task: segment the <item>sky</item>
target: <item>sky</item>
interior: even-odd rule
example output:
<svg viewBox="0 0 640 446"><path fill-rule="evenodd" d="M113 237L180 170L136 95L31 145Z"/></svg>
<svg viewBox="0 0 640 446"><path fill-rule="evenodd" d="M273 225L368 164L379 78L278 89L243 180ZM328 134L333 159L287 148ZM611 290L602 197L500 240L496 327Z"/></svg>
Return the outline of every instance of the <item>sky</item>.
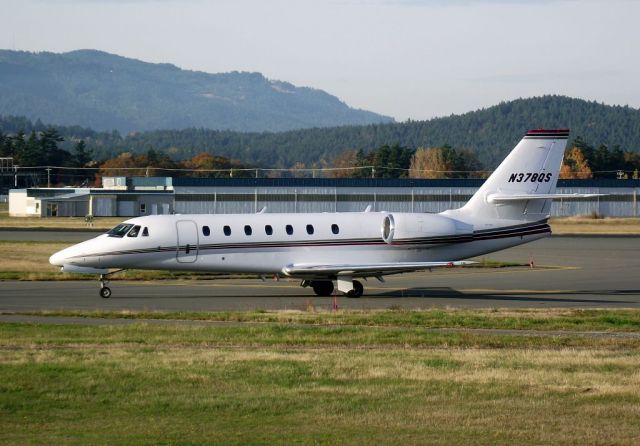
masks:
<svg viewBox="0 0 640 446"><path fill-rule="evenodd" d="M247 71L263 73L267 78L325 90L350 105L394 117L397 121L419 120L462 113L516 98L557 94L640 108L640 0L209 0L0 0L0 49L61 52L90 48L151 62L171 63L181 68L209 72Z"/></svg>

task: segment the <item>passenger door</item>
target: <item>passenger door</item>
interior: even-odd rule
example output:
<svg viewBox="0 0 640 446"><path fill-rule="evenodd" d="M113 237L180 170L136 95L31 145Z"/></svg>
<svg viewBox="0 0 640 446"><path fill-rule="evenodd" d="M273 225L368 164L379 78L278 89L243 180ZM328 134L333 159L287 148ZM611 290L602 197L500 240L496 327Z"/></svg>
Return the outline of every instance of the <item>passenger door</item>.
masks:
<svg viewBox="0 0 640 446"><path fill-rule="evenodd" d="M176 221L177 235L177 261L181 263L192 263L197 260L198 252L198 234L196 222L189 220Z"/></svg>

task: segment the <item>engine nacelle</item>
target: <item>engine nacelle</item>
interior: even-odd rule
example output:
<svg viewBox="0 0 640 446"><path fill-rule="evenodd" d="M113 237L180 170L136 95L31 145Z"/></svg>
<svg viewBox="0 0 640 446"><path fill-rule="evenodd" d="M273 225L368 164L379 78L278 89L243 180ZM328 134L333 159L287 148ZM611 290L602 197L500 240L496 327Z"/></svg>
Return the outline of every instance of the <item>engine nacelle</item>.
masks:
<svg viewBox="0 0 640 446"><path fill-rule="evenodd" d="M383 240L388 244L392 244L396 242L409 242L414 239L418 243L423 243L430 238L438 238L445 239L448 237L460 239L460 237L469 236L469 239L473 234L473 226L451 218L436 214L398 213L388 213L383 220L381 231Z"/></svg>

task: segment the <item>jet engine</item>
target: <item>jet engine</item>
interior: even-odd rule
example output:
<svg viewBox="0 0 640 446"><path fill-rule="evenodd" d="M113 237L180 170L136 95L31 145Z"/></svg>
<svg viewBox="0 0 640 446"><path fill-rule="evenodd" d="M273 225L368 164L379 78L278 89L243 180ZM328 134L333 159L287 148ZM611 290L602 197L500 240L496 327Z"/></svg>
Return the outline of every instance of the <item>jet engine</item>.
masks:
<svg viewBox="0 0 640 446"><path fill-rule="evenodd" d="M459 241L467 236L471 239L473 232L473 226L451 218L435 214L401 213L389 213L384 218L382 223L381 232L383 240L388 244L392 244L400 242L410 242L413 240L422 244L431 239L435 242L441 243L445 242L449 239Z"/></svg>

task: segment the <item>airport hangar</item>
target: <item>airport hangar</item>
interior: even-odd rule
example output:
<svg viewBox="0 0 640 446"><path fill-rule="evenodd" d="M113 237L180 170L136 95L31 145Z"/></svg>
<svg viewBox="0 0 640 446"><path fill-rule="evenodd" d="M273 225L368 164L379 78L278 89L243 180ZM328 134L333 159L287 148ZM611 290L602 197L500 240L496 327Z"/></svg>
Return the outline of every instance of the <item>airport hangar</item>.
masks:
<svg viewBox="0 0 640 446"><path fill-rule="evenodd" d="M105 177L100 188L39 188L13 189L9 191L9 212L11 216L61 217L94 215L99 216L128 217L157 214L193 214L198 213L219 214L260 212L264 207L268 213L291 212L360 212L371 206L371 211L412 212L439 212L464 205L485 180L479 179L378 179L266 178ZM639 217L638 198L640 191L640 180L603 179L599 180L558 180L558 193L586 193L607 194L607 196L584 199L554 201L551 216L595 215L617 217Z"/></svg>

